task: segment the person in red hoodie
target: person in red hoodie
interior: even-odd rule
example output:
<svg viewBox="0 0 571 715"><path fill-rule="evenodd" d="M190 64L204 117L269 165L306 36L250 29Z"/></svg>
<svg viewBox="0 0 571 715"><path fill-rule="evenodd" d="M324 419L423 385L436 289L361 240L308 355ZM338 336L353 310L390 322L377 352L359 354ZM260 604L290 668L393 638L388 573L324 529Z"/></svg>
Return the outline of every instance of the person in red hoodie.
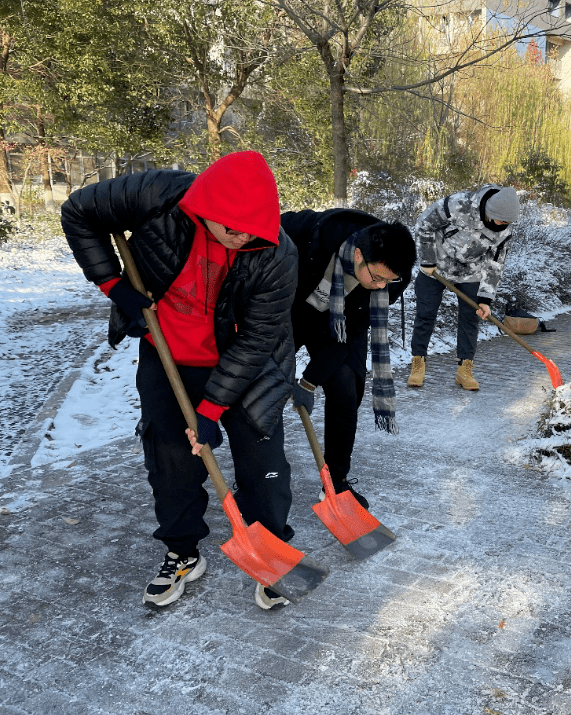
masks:
<svg viewBox="0 0 571 715"><path fill-rule="evenodd" d="M290 468L284 453L283 409L292 392L295 370L295 356L290 314L297 283L297 249L280 227L279 201L275 179L263 156L250 150L224 156L198 175L183 171L153 170L100 182L74 192L62 206L62 225L75 257L87 279L95 283L112 301L108 341L115 347L126 335L141 338L136 382L141 402L141 418L137 428L143 444L148 478L153 491L158 527L153 535L165 544L167 553L156 577L145 588L143 602L162 607L181 597L187 583L204 574L207 563L197 546L210 532L204 518L209 497L203 485L208 475L199 453L203 443L215 448L223 442L219 422L226 431L235 466L236 501L247 524L258 521L281 540L289 541L295 533L287 521L291 503ZM153 307L197 415L198 435L189 432L141 312ZM150 299L135 291L122 271L109 234L131 231L129 243ZM258 584L254 601L266 610L286 601L276 593Z"/></svg>

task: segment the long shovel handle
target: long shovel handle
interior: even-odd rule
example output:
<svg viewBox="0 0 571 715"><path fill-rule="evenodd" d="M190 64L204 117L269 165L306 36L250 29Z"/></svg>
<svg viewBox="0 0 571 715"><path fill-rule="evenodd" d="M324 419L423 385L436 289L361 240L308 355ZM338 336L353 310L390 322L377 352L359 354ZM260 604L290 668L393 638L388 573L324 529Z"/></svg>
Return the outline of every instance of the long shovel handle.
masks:
<svg viewBox="0 0 571 715"><path fill-rule="evenodd" d="M143 313L162 363L179 405L189 428L197 434L197 422L195 413L167 343L160 327L155 311L148 309L143 309ZM139 292L146 296L148 296L124 234L114 234L114 238L131 284ZM229 490L209 445L205 444L201 449L200 454L211 478L219 498L223 502Z"/></svg>
<svg viewBox="0 0 571 715"><path fill-rule="evenodd" d="M488 319L516 342L523 347L544 364L548 371L553 387L556 388L563 385L563 380L560 370L553 361L547 358L527 344L522 338L490 314ZM434 271L432 275L462 299L477 310L481 307L450 282Z"/></svg>
<svg viewBox="0 0 571 715"><path fill-rule="evenodd" d="M322 482L327 496L334 495L335 491L329 470L326 464L311 420L306 408L302 405L296 409L299 413L302 422L319 471Z"/></svg>
<svg viewBox="0 0 571 715"><path fill-rule="evenodd" d="M536 351L518 335L505 325L490 314L488 320L494 324L515 341L531 353L535 355ZM452 283L434 271L431 275L445 285L450 290L458 295L463 300L477 310L478 310L482 307L461 291Z"/></svg>
<svg viewBox="0 0 571 715"><path fill-rule="evenodd" d="M306 408L302 405L301 407L295 408L299 413L302 422L319 471L323 468L325 461L311 420Z"/></svg>

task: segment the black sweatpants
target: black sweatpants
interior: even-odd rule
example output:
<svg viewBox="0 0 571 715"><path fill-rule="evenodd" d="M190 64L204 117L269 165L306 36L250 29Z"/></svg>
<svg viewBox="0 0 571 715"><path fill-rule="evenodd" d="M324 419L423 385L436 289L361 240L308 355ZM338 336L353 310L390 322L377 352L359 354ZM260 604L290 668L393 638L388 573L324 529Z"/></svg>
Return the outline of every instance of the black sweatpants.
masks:
<svg viewBox="0 0 571 715"><path fill-rule="evenodd" d="M208 476L202 457L193 455L185 430L187 426L156 350L145 338L140 343L137 387L141 401L141 420L137 429L142 441L148 478L153 491L156 517L159 525L153 535L164 543L169 550L181 555L195 554L198 542L209 534L209 528L203 518L208 504L208 494L203 486ZM285 457L283 422L281 418L272 436L265 437L250 425L240 407L234 405L220 418L227 435L234 463L236 486L235 499L247 524L258 521L279 538L288 541L294 533L287 520L292 500L290 483L291 469ZM211 369L179 366L179 372L192 404L196 406L201 402Z"/></svg>
<svg viewBox="0 0 571 715"><path fill-rule="evenodd" d="M426 356L428 347L435 325L445 286L439 280L429 277L420 270L415 281L416 305L416 312L411 343L411 351L413 356ZM459 360L473 360L476 353L478 330L480 320L474 308L458 297L457 350L457 356ZM454 283L456 287L477 303L478 283Z"/></svg>

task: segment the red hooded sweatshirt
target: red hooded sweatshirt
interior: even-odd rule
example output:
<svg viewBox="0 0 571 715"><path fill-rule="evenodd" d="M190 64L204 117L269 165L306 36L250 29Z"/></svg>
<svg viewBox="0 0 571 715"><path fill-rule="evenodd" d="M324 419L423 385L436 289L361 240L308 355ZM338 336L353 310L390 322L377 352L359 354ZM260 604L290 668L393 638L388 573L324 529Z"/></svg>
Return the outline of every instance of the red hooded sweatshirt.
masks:
<svg viewBox="0 0 571 715"><path fill-rule="evenodd" d="M269 242L264 246L247 244L243 250L256 250L278 244L280 217L277 187L272 172L261 154L251 151L231 153L216 161L196 178L179 203L180 209L191 218L195 225L193 244L188 258L182 270L157 305L157 317L176 364L200 367L214 367L220 359L215 340L214 317L216 302L222 285L237 254L236 250L227 249L210 233L200 219L208 219L235 231L252 234ZM203 415L217 421L226 408L204 401L197 408ZM112 280L99 287L107 294L117 280ZM151 335L147 333L146 338L154 345Z"/></svg>

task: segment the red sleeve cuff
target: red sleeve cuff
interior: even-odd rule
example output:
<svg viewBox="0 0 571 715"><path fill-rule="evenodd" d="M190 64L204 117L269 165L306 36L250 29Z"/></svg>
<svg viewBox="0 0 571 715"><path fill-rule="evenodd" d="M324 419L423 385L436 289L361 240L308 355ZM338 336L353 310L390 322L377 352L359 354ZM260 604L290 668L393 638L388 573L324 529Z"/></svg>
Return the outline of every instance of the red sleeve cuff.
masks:
<svg viewBox="0 0 571 715"><path fill-rule="evenodd" d="M230 407L227 407L216 405L206 400L202 400L197 408L197 412L204 416L213 421L218 422L222 414Z"/></svg>
<svg viewBox="0 0 571 715"><path fill-rule="evenodd" d="M103 283L98 286L103 293L108 297L111 290L122 278L118 277L109 280Z"/></svg>

